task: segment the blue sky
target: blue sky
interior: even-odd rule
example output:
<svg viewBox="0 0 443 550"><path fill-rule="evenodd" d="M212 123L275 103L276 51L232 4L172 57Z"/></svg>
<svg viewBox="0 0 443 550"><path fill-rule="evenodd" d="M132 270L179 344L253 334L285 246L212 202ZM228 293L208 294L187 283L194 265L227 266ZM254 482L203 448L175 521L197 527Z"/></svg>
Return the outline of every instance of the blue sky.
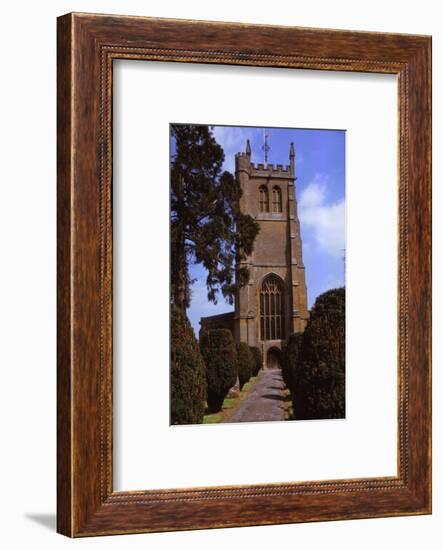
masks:
<svg viewBox="0 0 443 550"><path fill-rule="evenodd" d="M345 130L292 129L268 128L270 150L268 156L268 163L289 165L289 143L294 142L296 159L296 193L303 245L303 259L306 270L306 280L308 292L308 308L312 306L317 296L328 289L344 285L345 225ZM225 155L224 169L234 172L234 158L236 153L245 150L246 139L250 140L252 152L251 157L252 162L263 162L263 128L215 126L213 131L216 139L224 149ZM199 265L192 265L190 271L191 279L196 279L191 288L192 298L187 314L198 337L200 317L232 311L232 307L221 296L217 305L207 302L206 271Z"/></svg>

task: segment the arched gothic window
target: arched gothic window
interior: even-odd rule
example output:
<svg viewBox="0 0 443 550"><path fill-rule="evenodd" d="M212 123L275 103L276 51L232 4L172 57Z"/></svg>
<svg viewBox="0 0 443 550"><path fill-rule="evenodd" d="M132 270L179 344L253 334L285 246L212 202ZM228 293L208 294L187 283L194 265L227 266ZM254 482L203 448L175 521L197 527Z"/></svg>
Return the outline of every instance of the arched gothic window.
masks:
<svg viewBox="0 0 443 550"><path fill-rule="evenodd" d="M260 212L269 212L269 200L268 191L266 187L262 185L259 189L259 206Z"/></svg>
<svg viewBox="0 0 443 550"><path fill-rule="evenodd" d="M262 341L269 340L284 339L283 285L280 278L274 274L270 274L263 280L260 292L260 333Z"/></svg>
<svg viewBox="0 0 443 550"><path fill-rule="evenodd" d="M281 213L282 211L282 200L281 191L279 187L275 186L272 191L272 212L275 213Z"/></svg>

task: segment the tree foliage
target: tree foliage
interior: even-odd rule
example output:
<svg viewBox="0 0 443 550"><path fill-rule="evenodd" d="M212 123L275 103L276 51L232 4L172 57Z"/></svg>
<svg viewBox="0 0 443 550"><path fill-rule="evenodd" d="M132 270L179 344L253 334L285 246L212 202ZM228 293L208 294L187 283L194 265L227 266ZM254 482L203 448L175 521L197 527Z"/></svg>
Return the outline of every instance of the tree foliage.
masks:
<svg viewBox="0 0 443 550"><path fill-rule="evenodd" d="M175 306L171 307L171 365L170 369L171 395L171 424L193 424L202 423L204 413L206 397L206 381L205 364L191 326L183 311Z"/></svg>
<svg viewBox="0 0 443 550"><path fill-rule="evenodd" d="M254 370L255 362L254 357L248 345L244 342L237 343L237 357L238 367L239 385L241 390L246 382L248 382L252 375Z"/></svg>
<svg viewBox="0 0 443 550"><path fill-rule="evenodd" d="M206 332L201 336L200 345L201 350L206 366L207 398L208 412L212 413L220 411L224 400L230 388L236 383L237 375L237 356L235 344L231 331L227 329L215 329Z"/></svg>
<svg viewBox="0 0 443 550"><path fill-rule="evenodd" d="M288 345L284 359L283 374L291 391L296 419L310 419L341 418L345 417L345 288L340 288L328 291L318 297L312 309L310 318L303 335L293 335Z"/></svg>
<svg viewBox="0 0 443 550"><path fill-rule="evenodd" d="M256 347L250 347L250 349L254 359L254 363L252 375L256 377L261 369L262 369L263 365L263 356L261 351L260 348Z"/></svg>
<svg viewBox="0 0 443 550"><path fill-rule="evenodd" d="M199 125L172 125L171 198L171 280L172 302L183 309L190 305L190 287L189 264L194 263L202 264L207 271L208 300L216 303L220 292L231 305L238 288L247 284L249 277L248 268L239 264L252 252L255 238L259 230L259 226L252 217L241 213L239 203L242 192L239 182L228 171L222 171L224 156L223 148L217 143L209 126Z"/></svg>

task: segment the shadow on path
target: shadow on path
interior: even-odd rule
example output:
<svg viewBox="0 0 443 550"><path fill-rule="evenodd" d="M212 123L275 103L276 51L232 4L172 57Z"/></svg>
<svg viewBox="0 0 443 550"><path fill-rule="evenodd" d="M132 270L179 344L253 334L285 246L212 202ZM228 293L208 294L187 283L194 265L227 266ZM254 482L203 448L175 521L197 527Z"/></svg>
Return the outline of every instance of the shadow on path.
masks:
<svg viewBox="0 0 443 550"><path fill-rule="evenodd" d="M284 407L283 403L285 399L282 393L284 387L284 383L279 369L262 370L259 375L257 381L249 394L238 406L234 413L230 417L228 421L230 423L242 422L273 421L280 421L284 420Z"/></svg>
<svg viewBox="0 0 443 550"><path fill-rule="evenodd" d="M284 397L281 395L269 394L265 394L260 396L261 397L265 399L268 399L280 401L284 401Z"/></svg>

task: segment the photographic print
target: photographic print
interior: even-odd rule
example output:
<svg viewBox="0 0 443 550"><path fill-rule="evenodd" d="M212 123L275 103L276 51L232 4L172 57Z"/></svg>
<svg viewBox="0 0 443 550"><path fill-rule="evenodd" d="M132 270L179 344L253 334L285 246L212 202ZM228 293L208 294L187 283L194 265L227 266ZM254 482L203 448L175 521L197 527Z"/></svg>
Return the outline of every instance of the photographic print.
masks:
<svg viewBox="0 0 443 550"><path fill-rule="evenodd" d="M189 124L170 124L170 305L170 423L174 425L307 420L345 418L345 130L274 128Z"/></svg>

